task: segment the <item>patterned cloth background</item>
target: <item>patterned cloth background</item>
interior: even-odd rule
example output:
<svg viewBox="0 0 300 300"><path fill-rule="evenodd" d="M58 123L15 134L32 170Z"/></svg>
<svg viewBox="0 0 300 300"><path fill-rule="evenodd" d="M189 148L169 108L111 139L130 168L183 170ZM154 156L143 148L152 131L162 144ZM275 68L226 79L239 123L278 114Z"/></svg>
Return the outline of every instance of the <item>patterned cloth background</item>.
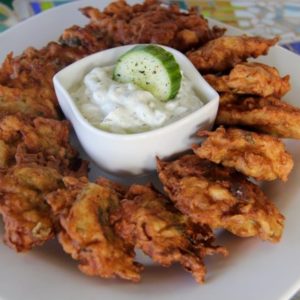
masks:
<svg viewBox="0 0 300 300"><path fill-rule="evenodd" d="M275 35L281 35L281 44L291 50L300 54L300 1L298 0L291 1L285 0L255 0L251 1L245 0L186 0L184 1L171 1L179 4L183 8L194 6L198 7L201 12L204 16L213 18L232 25L252 34L271 37ZM168 0L164 2L169 2Z"/></svg>
<svg viewBox="0 0 300 300"><path fill-rule="evenodd" d="M57 6L64 4L71 1L66 1L62 0L64 1L46 1L42 2L38 1L30 1L30 4L34 13L35 14L36 14L43 11L51 8Z"/></svg>
<svg viewBox="0 0 300 300"><path fill-rule="evenodd" d="M204 16L216 19L228 24L238 27L249 33L259 35L270 37L276 35L281 35L281 44L292 51L300 54L300 0L288 1L290 0L196 0L161 0L165 3L177 3L183 10L195 5ZM15 24L20 20L56 6L64 4L69 1L63 0L51 1L15 0L13 1L8 0L0 1L0 32ZM299 293L291 300L300 300L300 293ZM15 10L13 10L12 2L14 2L14 6Z"/></svg>

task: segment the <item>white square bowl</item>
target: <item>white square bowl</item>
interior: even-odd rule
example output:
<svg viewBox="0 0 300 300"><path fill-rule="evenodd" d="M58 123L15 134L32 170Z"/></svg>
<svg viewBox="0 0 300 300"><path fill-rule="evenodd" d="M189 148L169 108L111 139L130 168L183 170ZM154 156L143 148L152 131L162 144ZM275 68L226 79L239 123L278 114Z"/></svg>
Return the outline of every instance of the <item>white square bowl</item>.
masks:
<svg viewBox="0 0 300 300"><path fill-rule="evenodd" d="M118 134L104 131L93 126L83 117L70 94L70 91L81 84L85 75L95 67L113 65L120 56L136 45L128 45L102 51L84 58L76 62L65 68L55 75L53 82L60 106L66 116L71 122L82 146L91 159L101 168L108 172L119 175L143 175L155 169L155 156L165 158L189 149L192 143L196 141L195 132L200 129L210 129L215 119L218 107L219 100L219 96L202 77L185 55L172 48L161 46L173 54L181 69L187 78L192 81L195 91L204 103L204 105L195 111L184 117L172 123L157 129L141 133L129 134Z"/></svg>

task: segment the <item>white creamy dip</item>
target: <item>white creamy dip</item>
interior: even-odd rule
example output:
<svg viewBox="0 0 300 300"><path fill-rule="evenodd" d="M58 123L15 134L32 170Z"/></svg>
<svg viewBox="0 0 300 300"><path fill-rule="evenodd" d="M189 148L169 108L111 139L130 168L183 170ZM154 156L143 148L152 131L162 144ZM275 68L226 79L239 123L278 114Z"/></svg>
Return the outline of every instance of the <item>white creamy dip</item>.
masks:
<svg viewBox="0 0 300 300"><path fill-rule="evenodd" d="M75 91L71 93L81 113L88 121L92 125L103 130L116 133L135 133L147 131L158 128L175 121L203 106L203 103L196 94L190 81L183 74L181 84L180 90L175 98L166 102L163 102L156 98L149 92L141 89L137 86L131 83L118 83L112 79L114 65L107 67L97 67L90 71L84 78L82 85L78 87Z"/></svg>

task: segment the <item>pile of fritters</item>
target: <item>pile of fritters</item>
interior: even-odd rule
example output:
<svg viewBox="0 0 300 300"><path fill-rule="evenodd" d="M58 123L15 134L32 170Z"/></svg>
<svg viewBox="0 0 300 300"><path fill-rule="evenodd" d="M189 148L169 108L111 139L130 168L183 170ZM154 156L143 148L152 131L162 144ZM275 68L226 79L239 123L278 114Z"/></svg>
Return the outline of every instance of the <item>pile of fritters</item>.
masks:
<svg viewBox="0 0 300 300"><path fill-rule="evenodd" d="M58 237L63 249L79 262L79 268L84 274L100 276L105 278L120 277L128 280L139 281L142 268L140 264L134 261L134 247L140 248L155 261L164 266L168 266L175 262L180 262L184 268L191 272L199 283L204 281L205 269L203 262L203 256L218 253L227 254L226 249L212 245L214 238L211 229L206 225L199 226L192 224L189 219L176 210L165 197L150 187L134 185L128 189L124 188L121 192L114 184L107 184L106 180L100 180L94 184L84 179L77 179L73 177L64 177L64 186L46 196L47 202L50 206L60 226Z"/></svg>
<svg viewBox="0 0 300 300"><path fill-rule="evenodd" d="M286 181L293 166L293 160L278 137L300 138L300 110L280 100L290 89L289 75L282 77L274 67L246 61L264 54L279 40L245 36L223 36L225 29L216 27L210 28L207 21L193 9L184 13L175 5L167 7L154 0L147 0L142 4L130 6L122 0L109 4L103 11L91 7L81 8L82 13L91 20L84 28L74 25L63 32L58 42L51 42L42 49L27 48L20 56L15 57L10 52L0 68L0 212L3 217L5 229L4 242L17 251L26 251L57 236L65 252L78 262L80 270L87 275L108 278L118 277L136 282L140 280L141 264L135 261L135 248L139 248L154 261L163 266L179 263L200 283L204 282L206 270L202 259L207 255L228 254L224 247L214 245L214 229L223 228L240 237L256 236L271 242L278 242L282 234L284 218L274 205L248 177L258 180L270 180L279 179ZM206 79L222 95L216 124L222 125L212 132L200 131L197 135L208 138L200 145L192 145L194 154L182 156L171 162L158 160L158 173L167 196L158 191L150 185L125 187L103 178L93 183L87 179L87 162L81 160L69 142L69 124L62 117L52 84L53 75L69 64L87 55L108 48L135 43L156 43L173 47L185 53Z"/></svg>
<svg viewBox="0 0 300 300"><path fill-rule="evenodd" d="M162 6L155 0L147 0L142 4L130 6L123 0L119 0L108 5L102 12L97 9L92 7L81 8L81 12L90 19L90 23L84 27L74 26L64 31L59 41L64 45L82 48L90 53L112 47L123 45L143 43L153 43L166 45L177 49L181 51L188 51L194 47L198 47L215 38L222 36L226 29L216 27L210 28L206 19L199 15L196 10L192 9L187 13L180 11L179 7L175 5L168 7Z"/></svg>

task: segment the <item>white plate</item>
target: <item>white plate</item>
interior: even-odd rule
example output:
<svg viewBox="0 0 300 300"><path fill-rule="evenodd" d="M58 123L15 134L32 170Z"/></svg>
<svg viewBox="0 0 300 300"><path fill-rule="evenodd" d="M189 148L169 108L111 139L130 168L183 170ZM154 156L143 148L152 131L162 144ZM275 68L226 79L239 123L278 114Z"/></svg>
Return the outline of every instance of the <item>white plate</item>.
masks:
<svg viewBox="0 0 300 300"><path fill-rule="evenodd" d="M206 259L206 263L208 271L206 284L200 286L196 284L191 275L187 273L178 265L167 269L157 266L146 260L146 267L140 284L134 284L118 280L108 280L87 277L79 272L76 267L76 263L68 255L63 253L59 245L54 241L48 243L43 247L37 248L26 254L17 254L4 245L0 244L0 300L18 300L23 299L38 300L67 299L78 300L87 299L91 300L98 299L162 299L217 300L221 299L240 300L251 300L255 299L270 300L280 300L287 299L295 293L300 286L300 240L299 236L300 220L300 186L298 178L300 178L300 143L296 141L287 141L287 145L295 160L295 167L287 183L275 182L263 185L264 190L271 199L273 199L286 217L286 226L282 241L278 244L274 245L254 239L241 239L225 233L220 235L219 242L229 248L230 254L229 258L213 257ZM90 5L103 7L107 5L109 1L88 0L78 1L58 7L25 21L0 35L0 62L10 50L20 54L28 46L41 47L51 40L57 39L63 29L74 24L83 24L88 21L76 10L80 7ZM282 74L291 74L293 89L287 96L286 100L299 106L300 84L300 57L280 47L274 47L268 56L260 60L276 66ZM96 168L92 167L92 178L101 173ZM230 30L233 34L239 32Z"/></svg>

